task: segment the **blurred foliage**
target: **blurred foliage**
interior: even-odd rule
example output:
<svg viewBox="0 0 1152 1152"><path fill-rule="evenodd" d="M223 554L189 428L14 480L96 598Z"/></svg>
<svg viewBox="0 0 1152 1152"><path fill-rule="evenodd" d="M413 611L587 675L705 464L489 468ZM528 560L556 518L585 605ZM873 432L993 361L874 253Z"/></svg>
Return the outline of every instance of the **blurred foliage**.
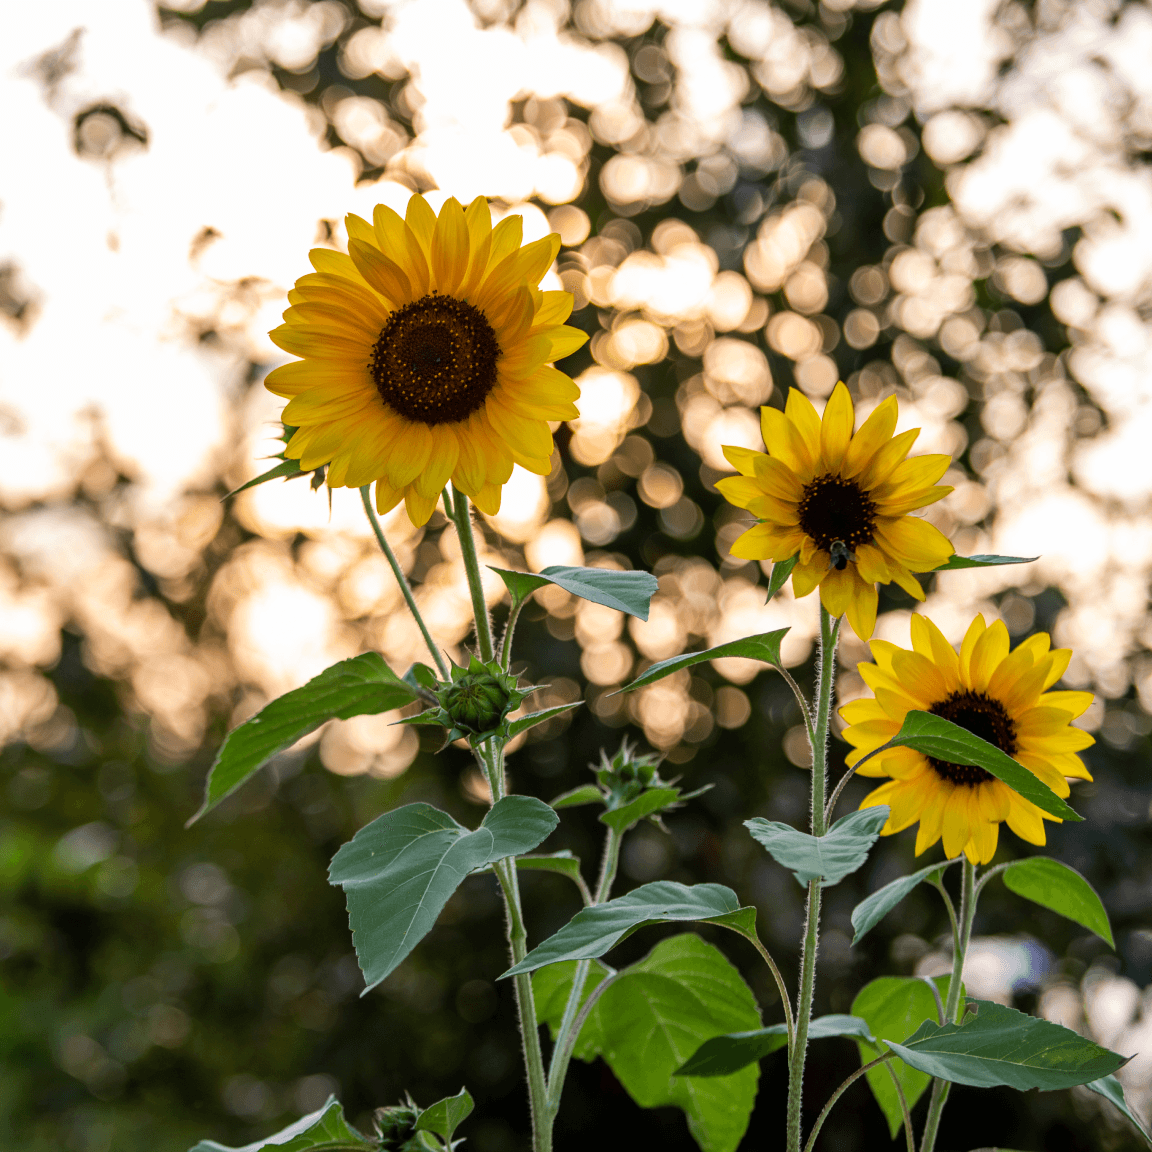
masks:
<svg viewBox="0 0 1152 1152"><path fill-rule="evenodd" d="M431 740L406 773L391 781L333 776L320 766L314 749L284 757L192 830L184 831L228 719L221 709L199 754L174 761L124 705L122 687L87 670L80 636L66 632L63 656L50 675L64 709L0 757L5 803L0 817L2 1077L0 1081L0 1145L30 1152L180 1152L202 1136L242 1144L339 1094L351 1120L366 1129L372 1109L410 1093L423 1105L468 1085L478 1108L461 1132L477 1152L526 1148L527 1116L509 986L493 982L507 960L493 877L468 880L435 929L397 973L363 1000L340 892L325 882L330 856L366 822L396 804L425 800L474 825L483 811L466 787L469 758L454 746L434 758ZM876 12L837 13L797 2L789 9L798 25L822 25L845 60L844 82L818 104L788 112L755 89L752 101L787 140L791 157L763 180L745 180L687 216L725 268L738 268L756 216L819 173L836 197L835 226L826 237L830 316L841 325L854 306L847 286L855 269L880 263L916 208L944 202L943 176L922 153L887 191L874 185L854 143L866 105L881 98L869 42ZM666 817L667 835L645 822L625 842L622 871L626 885L662 878L726 883L760 907L762 932L785 972L794 971L802 912L802 890L746 836L744 817L803 820L807 783L783 752L800 719L786 686L766 672L744 688L752 708L747 722L732 730L716 727L675 765L689 786L714 785L705 795ZM1143 986L1152 981L1152 938L1145 928L1152 891L1152 854L1147 835L1149 737L1137 732L1123 752L1099 744L1085 756L1098 781L1072 797L1088 820L1050 833L1051 853L1082 871L1106 898L1121 952L1111 961L1102 942L1048 913L1027 909L996 884L985 897L976 931L983 936L1027 930L1051 948L1050 973L1076 982L1092 963L1110 964ZM932 892L919 889L857 949L850 949L849 911L868 892L912 867L912 838L883 840L866 868L830 892L817 989L817 1012L847 1012L858 989L879 973L908 974L948 927ZM950 1147L1007 1145L1055 1152L1137 1146L1078 1097L955 1090L945 1118ZM638 1111L602 1063L574 1065L557 1127L558 1150L584 1149L591 1139L672 1151L694 1147L679 1111ZM511 760L516 788L546 799L585 782L601 747L616 748L624 731L581 708L563 737L529 744ZM366 21L350 6L345 31L303 76L276 68L276 79L318 106L334 86L387 102L394 119L407 124L399 81L348 78L339 70L340 45ZM634 523L611 546L632 564L653 567L669 554L716 558L711 530L674 536L663 530L657 510L640 501ZM579 647L533 608L519 626L518 650L533 679L564 676L583 684ZM596 175L613 150L597 142L582 205L598 234L639 246L671 209L659 206L622 218L605 200ZM844 1151L889 1145L883 1117L859 1083L831 1117L821 1146ZM723 511L711 479L675 427L656 418L649 427L659 461L674 466L706 520ZM522 881L533 941L555 931L578 907L571 887L560 877L530 873ZM670 409L680 383L700 371L700 360L673 346L666 360L633 369L657 413ZM783 1055L768 1059L746 1147L773 1147L784 1102ZM193 636L203 621L211 574L249 534L227 513L196 595L168 605ZM826 1040L811 1064L805 1105L817 1107L857 1062L852 1043ZM572 848L592 871L602 830L592 810L567 810L548 849ZM775 988L749 949L723 942L774 1021ZM895 331L868 349L832 349L842 378L888 360ZM164 20L203 25L249 6L248 0L217 0L191 15L161 10ZM1046 307L1014 306L1014 316L1058 348L1064 341ZM1057 592L1036 595L1029 631L1049 627L1060 605ZM780 397L792 378L793 363L755 335L768 358ZM652 929L620 946L617 964L643 956L661 935ZM622 45L633 60L667 32L659 23ZM572 459L558 436L569 483L605 475ZM725 684L709 666L693 683L704 700ZM589 305L573 321L592 333L611 320ZM660 85L636 75L642 101L657 107ZM975 400L962 417L975 444L982 434ZM880 609L911 606L901 591L887 585ZM1004 308L991 281L980 283L982 306ZM813 128L821 111L831 114L833 131L821 140ZM1034 1009L1036 987L1024 982L1015 1003ZM565 365L573 376L592 362L584 350ZM140 568L141 589L160 596L154 578ZM858 804L865 786L852 784L845 800ZM554 514L570 515L561 490ZM940 353L946 374L961 367Z"/></svg>

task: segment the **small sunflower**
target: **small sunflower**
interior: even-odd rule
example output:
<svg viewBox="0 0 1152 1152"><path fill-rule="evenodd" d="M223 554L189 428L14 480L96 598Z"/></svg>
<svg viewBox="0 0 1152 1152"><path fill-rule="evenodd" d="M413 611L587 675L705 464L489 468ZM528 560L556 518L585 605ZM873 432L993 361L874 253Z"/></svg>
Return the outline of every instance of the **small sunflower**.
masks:
<svg viewBox="0 0 1152 1152"><path fill-rule="evenodd" d="M761 408L761 428L768 454L725 445L724 454L740 475L720 480L716 486L729 502L752 512L761 521L739 537L730 548L733 555L744 559L782 561L800 555L791 577L794 594L801 598L819 586L822 604L832 616L846 615L859 638L868 639L874 630L878 597L875 584L895 582L920 601L925 596L913 573L932 571L955 551L945 536L926 521L907 515L949 494L951 487L935 485L951 462L948 455L929 455L905 459L920 429L894 435L898 408L894 395L880 404L854 434L854 408L846 385L838 383L821 418L800 390L790 390L784 412L768 407Z"/></svg>
<svg viewBox="0 0 1152 1152"><path fill-rule="evenodd" d="M846 761L850 767L897 734L909 710L926 711L945 718L1002 749L1062 798L1070 794L1068 778L1092 780L1078 753L1095 742L1088 733L1069 724L1092 704L1091 692L1048 690L1065 672L1072 652L1067 649L1050 650L1050 637L1044 633L1034 634L1011 652L1007 629L1000 620L987 627L982 616L974 618L957 654L931 620L918 614L912 617L912 651L875 639L870 646L875 662L856 666L875 698L850 701L838 710L849 725L842 734L855 748ZM1043 819L1056 820L981 768L941 761L902 746L880 753L858 770L861 775L891 777L865 799L861 807L888 804L892 810L881 834L894 834L919 821L915 851L918 856L942 837L949 859L963 851L973 863L988 863L996 852L999 824L1005 821L1020 838L1039 846L1045 843Z"/></svg>
<svg viewBox="0 0 1152 1152"><path fill-rule="evenodd" d="M447 199L437 216L422 196L414 195L404 218L383 204L374 209L373 223L348 215L349 254L318 248L309 254L316 271L297 280L283 324L269 335L282 350L304 358L271 371L265 386L289 400L281 419L297 428L285 451L307 471L327 463L329 486L359 487L376 482L376 506L382 514L403 499L412 522L424 525L448 479L485 513L496 514L514 463L541 475L548 474L554 444L548 422L576 418L577 385L551 364L581 347L586 334L566 325L574 298L565 291L541 291L537 285L556 257L560 241L554 234L522 247L522 218L510 215L493 228L487 200L478 196L465 210L456 199Z"/></svg>

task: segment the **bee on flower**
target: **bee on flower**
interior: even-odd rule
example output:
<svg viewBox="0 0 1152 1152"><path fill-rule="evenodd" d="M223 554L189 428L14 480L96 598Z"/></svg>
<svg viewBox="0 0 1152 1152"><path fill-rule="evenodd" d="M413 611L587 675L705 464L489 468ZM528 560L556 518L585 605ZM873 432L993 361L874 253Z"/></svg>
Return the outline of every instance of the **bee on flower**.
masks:
<svg viewBox="0 0 1152 1152"><path fill-rule="evenodd" d="M784 412L768 407L761 408L761 426L767 453L725 445L725 455L739 475L720 480L716 487L731 504L751 511L760 521L733 542L731 554L742 559L782 562L799 557L791 575L793 593L801 598L819 587L822 606L833 616L846 615L858 637L867 640L874 631L878 601L877 584L894 582L919 601L925 596L914 574L935 570L955 552L951 544L935 526L908 514L940 499L953 489L937 484L952 458L938 454L907 458L920 429L895 434L898 407L894 396L883 401L854 433L855 411L846 385L838 383L821 417L802 391L791 389Z"/></svg>

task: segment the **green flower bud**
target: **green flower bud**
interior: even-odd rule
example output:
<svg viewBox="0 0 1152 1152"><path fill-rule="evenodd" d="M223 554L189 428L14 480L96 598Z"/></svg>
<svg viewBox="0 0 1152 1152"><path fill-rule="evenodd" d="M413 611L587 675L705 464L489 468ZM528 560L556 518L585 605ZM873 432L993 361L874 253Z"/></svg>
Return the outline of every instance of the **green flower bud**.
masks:
<svg viewBox="0 0 1152 1152"><path fill-rule="evenodd" d="M665 786L665 782L660 779L657 770L662 758L656 754L638 755L626 739L611 759L601 750L601 764L594 769L601 788L605 790L608 809L614 809L633 800L648 788Z"/></svg>
<svg viewBox="0 0 1152 1152"><path fill-rule="evenodd" d="M490 732L497 728L508 714L520 704L526 694L516 688L516 678L502 671L496 661L487 666L473 657L467 669L453 669L453 681L444 685L437 694L440 705L453 727L464 733L477 734Z"/></svg>
<svg viewBox="0 0 1152 1152"><path fill-rule="evenodd" d="M374 1117L375 1127L381 1152L405 1152L416 1147L414 1139L416 1132L415 1126L420 1115L420 1110L410 1099L404 1104L376 1109Z"/></svg>

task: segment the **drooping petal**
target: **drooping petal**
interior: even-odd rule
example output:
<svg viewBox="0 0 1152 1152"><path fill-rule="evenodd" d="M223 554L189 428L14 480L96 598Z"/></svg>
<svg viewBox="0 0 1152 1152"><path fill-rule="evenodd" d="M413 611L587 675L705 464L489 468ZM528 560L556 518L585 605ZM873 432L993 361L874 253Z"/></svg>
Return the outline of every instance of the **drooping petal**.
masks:
<svg viewBox="0 0 1152 1152"><path fill-rule="evenodd" d="M827 403L820 426L820 456L823 469L830 474L839 474L852 437L855 417L851 397L846 386L841 381L835 387Z"/></svg>

